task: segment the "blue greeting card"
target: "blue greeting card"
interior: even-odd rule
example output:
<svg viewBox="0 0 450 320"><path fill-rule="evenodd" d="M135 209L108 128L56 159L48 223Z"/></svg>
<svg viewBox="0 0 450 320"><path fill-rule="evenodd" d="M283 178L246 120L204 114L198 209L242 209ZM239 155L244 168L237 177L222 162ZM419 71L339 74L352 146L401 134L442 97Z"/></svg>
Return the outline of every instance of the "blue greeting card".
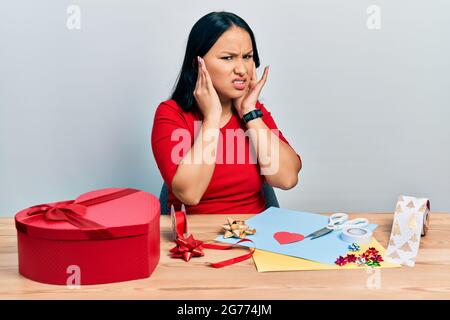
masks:
<svg viewBox="0 0 450 320"><path fill-rule="evenodd" d="M338 256L345 256L348 251L348 243L341 240L340 235L341 231L337 230L314 240L307 238L301 241L287 244L281 244L274 238L274 234L282 231L301 234L305 236L328 225L328 217L324 215L308 212L294 211L275 207L271 207L247 220L246 223L249 227L256 230L256 234L247 236L247 238L252 240L257 249L278 253L333 265ZM224 238L222 234L214 240L232 244L236 242L237 238ZM239 244L243 246L252 247L254 244L246 242ZM370 224L367 229L375 230L377 226L376 224Z"/></svg>

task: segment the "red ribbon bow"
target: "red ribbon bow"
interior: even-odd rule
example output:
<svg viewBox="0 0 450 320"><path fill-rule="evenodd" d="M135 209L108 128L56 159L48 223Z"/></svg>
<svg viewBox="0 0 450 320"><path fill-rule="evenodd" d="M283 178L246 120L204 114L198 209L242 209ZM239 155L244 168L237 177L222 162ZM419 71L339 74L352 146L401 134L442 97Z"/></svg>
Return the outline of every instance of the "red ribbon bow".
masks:
<svg viewBox="0 0 450 320"><path fill-rule="evenodd" d="M197 240L191 235L186 238L182 237L178 237L175 241L177 245L170 250L172 258L181 258L187 262L193 257L197 257L204 256L203 249L227 250L232 248L242 242L254 242L249 239L242 239L234 244L232 245L220 245L209 243L204 243L203 241ZM250 253L226 260L214 263L209 263L209 265L215 268L220 268L240 262L250 258L253 254L256 249L252 247Z"/></svg>
<svg viewBox="0 0 450 320"><path fill-rule="evenodd" d="M90 220L83 217L87 210L87 207L83 205L78 203L74 203L74 200L69 200L50 204L42 204L33 206L28 209L27 215L31 216L39 214L43 214L46 220L57 221L66 221L77 227L81 229L94 228L99 228L103 226L95 222Z"/></svg>
<svg viewBox="0 0 450 320"><path fill-rule="evenodd" d="M187 224L186 213L183 211L179 211L175 212L172 207L172 213L171 213L173 228L173 232L175 233L176 241L176 246L170 250L172 258L181 258L188 262L193 257L199 257L204 256L203 249L227 250L232 248L242 242L253 242L251 239L242 239L234 244L232 245L219 245L211 243L204 243L203 241L197 240L190 234L186 239L184 235L187 231ZM226 260L215 263L210 263L210 266L216 268L220 268L240 262L250 258L256 249L252 247L250 253Z"/></svg>
<svg viewBox="0 0 450 320"><path fill-rule="evenodd" d="M45 220L56 221L65 221L84 231L88 236L94 239L98 239L112 236L112 232L104 226L83 216L86 214L88 207L123 197L139 192L139 190L130 188L126 188L114 192L89 199L77 202L77 200L70 200L58 202L51 204L41 204L30 207L26 212L28 216L42 215ZM25 233L27 233L27 226L16 222L17 228L22 230Z"/></svg>
<svg viewBox="0 0 450 320"><path fill-rule="evenodd" d="M175 241L177 245L169 251L172 253L170 257L177 258L183 258L187 262L193 257L204 256L203 247L202 248L203 241L197 240L191 235L186 238L178 237Z"/></svg>

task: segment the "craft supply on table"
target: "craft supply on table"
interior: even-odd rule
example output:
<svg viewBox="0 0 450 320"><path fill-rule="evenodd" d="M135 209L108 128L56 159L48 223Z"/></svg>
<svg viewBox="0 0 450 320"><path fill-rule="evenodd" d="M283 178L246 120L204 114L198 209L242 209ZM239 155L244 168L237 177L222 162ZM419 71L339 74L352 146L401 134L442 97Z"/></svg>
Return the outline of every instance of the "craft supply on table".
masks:
<svg viewBox="0 0 450 320"><path fill-rule="evenodd" d="M188 231L187 226L187 219L186 212L184 204L182 204L181 209L182 210L177 211L176 212L172 203L171 208L171 218L173 237L174 240L181 236L186 237Z"/></svg>
<svg viewBox="0 0 450 320"><path fill-rule="evenodd" d="M171 258L180 258L187 262L188 262L194 257L201 257L205 255L202 249L228 250L244 242L249 242L253 243L253 241L248 239L242 239L231 245L220 245L212 243L206 243L200 240L195 239L193 235L188 235L187 231L188 229L187 220L187 216L184 204L183 203L180 210L175 212L174 205L171 206L171 214L173 235L176 246L169 250ZM251 248L251 252L237 257L215 263L207 263L214 268L220 268L240 262L252 257L255 249ZM229 222L235 222L230 219Z"/></svg>
<svg viewBox="0 0 450 320"><path fill-rule="evenodd" d="M404 195L399 197L396 206L391 234L386 254L386 260L408 266L414 267L420 244L421 236L425 236L429 230L430 202L427 198L418 198Z"/></svg>
<svg viewBox="0 0 450 320"><path fill-rule="evenodd" d="M348 214L344 213L334 213L329 218L328 225L307 235L305 238L310 238L311 240L316 239L336 230L341 230L348 227L366 227L369 223L368 219L362 218L358 218L351 220L347 220L349 219Z"/></svg>
<svg viewBox="0 0 450 320"><path fill-rule="evenodd" d="M372 231L366 228L355 226L347 226L342 229L341 238L344 241L349 243L366 244L370 243L372 239L373 235Z"/></svg>
<svg viewBox="0 0 450 320"><path fill-rule="evenodd" d="M281 244L287 244L296 242L303 241L305 237L301 234L297 233L294 233L282 231L281 232L277 232L272 236Z"/></svg>
<svg viewBox="0 0 450 320"><path fill-rule="evenodd" d="M247 224L246 226L245 221L241 220L234 220L228 217L227 219L227 223L222 226L224 230L224 238L231 238L231 237L243 239L244 238L248 235L252 235L256 233L256 229L251 229Z"/></svg>
<svg viewBox="0 0 450 320"><path fill-rule="evenodd" d="M289 210L281 208L271 207L247 220L245 222L259 231L255 234L246 237L254 241L255 248L272 252L310 260L334 266L335 261L337 256L345 256L348 251L348 243L344 241L340 238L341 230L336 230L313 240L306 240L290 243L282 244L276 239L275 234L282 232L299 234L300 235L309 234L323 228L329 224L329 217L319 214L314 213ZM233 239L226 239L221 235L214 240L232 244ZM378 226L375 224L370 224L366 227L372 231ZM246 243L241 245L248 246Z"/></svg>
<svg viewBox="0 0 450 320"><path fill-rule="evenodd" d="M360 249L360 245L359 245L356 243L352 243L352 244L348 246L348 250L354 252L359 251Z"/></svg>
<svg viewBox="0 0 450 320"><path fill-rule="evenodd" d="M376 267L380 267L380 263L384 261L380 253L377 249L373 247L369 247L366 251L358 255L353 252L347 254L345 257L339 256L334 263L340 266L343 266L350 263L356 263L356 265L361 266Z"/></svg>
<svg viewBox="0 0 450 320"><path fill-rule="evenodd" d="M355 263L347 263L342 266L340 266L334 263L332 265L320 263L309 260L271 252L263 250L257 249L253 255L253 259L257 268L258 272L269 272L292 271L324 270L337 270L360 269L366 266ZM380 266L377 268L400 268L401 265L388 262L384 259L385 255L385 249L374 237L369 245L348 245L347 250L343 255L349 254L360 255L371 247L375 248L383 258L384 261L380 262ZM337 260L335 256L333 260Z"/></svg>

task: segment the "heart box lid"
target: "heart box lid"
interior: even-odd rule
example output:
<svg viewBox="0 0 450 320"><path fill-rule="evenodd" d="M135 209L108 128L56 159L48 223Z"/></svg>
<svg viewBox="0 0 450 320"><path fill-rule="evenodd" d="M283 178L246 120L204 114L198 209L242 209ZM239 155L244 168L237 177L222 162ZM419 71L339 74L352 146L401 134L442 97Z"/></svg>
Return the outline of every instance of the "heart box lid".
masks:
<svg viewBox="0 0 450 320"><path fill-rule="evenodd" d="M107 188L84 193L74 200L55 202L35 206L21 210L15 216L16 230L25 233L31 237L58 240L77 240L108 239L142 235L150 233L149 224L157 218L159 225L160 209L159 199L149 193L137 189L121 188ZM71 211L67 208L84 206L82 213Z"/></svg>

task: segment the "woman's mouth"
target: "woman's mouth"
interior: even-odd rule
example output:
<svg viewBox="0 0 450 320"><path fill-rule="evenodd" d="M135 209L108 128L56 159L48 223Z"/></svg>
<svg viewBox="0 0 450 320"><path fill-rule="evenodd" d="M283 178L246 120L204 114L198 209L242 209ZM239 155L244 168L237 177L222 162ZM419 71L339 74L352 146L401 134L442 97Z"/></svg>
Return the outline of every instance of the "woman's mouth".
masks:
<svg viewBox="0 0 450 320"><path fill-rule="evenodd" d="M233 87L238 90L244 90L246 86L246 81L244 80L237 80L233 81Z"/></svg>

